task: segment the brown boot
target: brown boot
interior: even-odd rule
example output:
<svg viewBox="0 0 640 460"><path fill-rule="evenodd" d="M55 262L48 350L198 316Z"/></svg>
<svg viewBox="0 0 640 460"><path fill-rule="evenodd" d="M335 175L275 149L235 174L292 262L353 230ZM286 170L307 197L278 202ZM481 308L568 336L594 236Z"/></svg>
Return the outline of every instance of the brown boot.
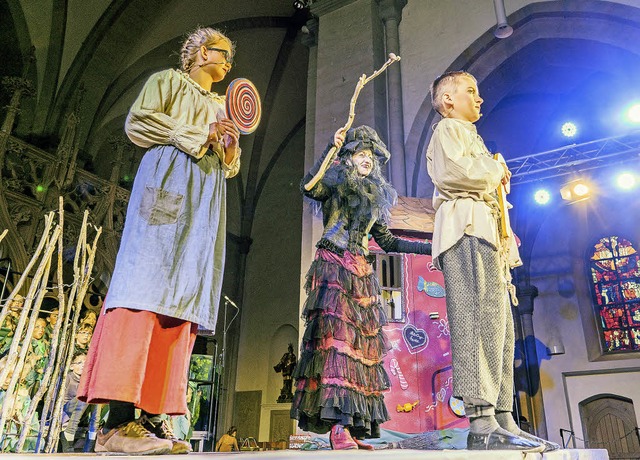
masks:
<svg viewBox="0 0 640 460"><path fill-rule="evenodd" d="M143 426L159 438L162 439L171 441L173 443L171 451L171 454L185 454L191 452L192 448L190 442L177 438L173 432L168 422L164 419L155 422L150 420L151 419L143 415L140 419L139 419Z"/></svg>
<svg viewBox="0 0 640 460"><path fill-rule="evenodd" d="M142 426L138 421L132 421L114 428L105 433L100 430L98 431L94 451L97 453L116 453L142 455L156 455L167 454L171 452L173 446L172 442L165 439L160 439Z"/></svg>

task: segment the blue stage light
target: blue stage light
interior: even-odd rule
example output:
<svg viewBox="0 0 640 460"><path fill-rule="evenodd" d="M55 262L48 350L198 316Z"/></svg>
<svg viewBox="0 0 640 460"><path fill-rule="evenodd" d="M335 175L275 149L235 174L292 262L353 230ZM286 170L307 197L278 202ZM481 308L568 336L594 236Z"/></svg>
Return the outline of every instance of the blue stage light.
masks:
<svg viewBox="0 0 640 460"><path fill-rule="evenodd" d="M627 112L627 117L630 122L635 123L640 123L640 103L636 103L629 108Z"/></svg>
<svg viewBox="0 0 640 460"><path fill-rule="evenodd" d="M625 190L629 190L633 189L636 185L637 181L635 175L629 172L625 172L618 175L616 180L617 186L621 189Z"/></svg>
<svg viewBox="0 0 640 460"><path fill-rule="evenodd" d="M541 205L545 205L549 202L551 197L549 192L545 189L538 189L534 194L534 198L536 202L537 203Z"/></svg>
<svg viewBox="0 0 640 460"><path fill-rule="evenodd" d="M575 136L577 133L577 126L572 122L565 122L562 126L561 130L563 135L570 138Z"/></svg>

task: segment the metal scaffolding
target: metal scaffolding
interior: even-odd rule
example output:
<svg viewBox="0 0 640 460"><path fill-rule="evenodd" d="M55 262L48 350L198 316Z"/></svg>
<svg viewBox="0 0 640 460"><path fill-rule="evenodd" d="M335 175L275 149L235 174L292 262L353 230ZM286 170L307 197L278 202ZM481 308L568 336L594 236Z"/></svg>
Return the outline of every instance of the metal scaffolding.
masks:
<svg viewBox="0 0 640 460"><path fill-rule="evenodd" d="M556 149L507 160L507 164L512 173L512 184L522 184L570 174L611 165L617 163L624 163L640 159L640 129L620 136L601 139L579 144L575 144Z"/></svg>

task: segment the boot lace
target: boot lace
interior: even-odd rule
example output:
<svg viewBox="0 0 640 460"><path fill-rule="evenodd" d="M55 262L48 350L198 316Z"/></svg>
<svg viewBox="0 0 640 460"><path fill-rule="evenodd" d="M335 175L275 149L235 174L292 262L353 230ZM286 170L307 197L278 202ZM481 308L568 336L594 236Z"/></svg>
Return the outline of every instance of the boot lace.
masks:
<svg viewBox="0 0 640 460"><path fill-rule="evenodd" d="M162 420L158 423L153 423L152 421L145 417L143 424L145 423L151 426L153 431L157 437L164 439L172 440L177 439L171 428L165 419Z"/></svg>
<svg viewBox="0 0 640 460"><path fill-rule="evenodd" d="M147 429L138 421L130 421L123 429L124 433L130 436L137 437L147 437L154 435Z"/></svg>

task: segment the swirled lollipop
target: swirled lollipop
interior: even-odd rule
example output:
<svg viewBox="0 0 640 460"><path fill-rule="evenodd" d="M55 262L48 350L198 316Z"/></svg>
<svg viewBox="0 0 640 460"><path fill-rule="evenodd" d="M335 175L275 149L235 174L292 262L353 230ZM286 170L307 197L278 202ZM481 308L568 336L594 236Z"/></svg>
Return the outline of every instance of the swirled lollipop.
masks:
<svg viewBox="0 0 640 460"><path fill-rule="evenodd" d="M238 78L231 81L226 92L226 109L227 115L235 124L241 134L249 134L255 131L259 124L261 117L261 101L257 90L251 81L245 78Z"/></svg>

